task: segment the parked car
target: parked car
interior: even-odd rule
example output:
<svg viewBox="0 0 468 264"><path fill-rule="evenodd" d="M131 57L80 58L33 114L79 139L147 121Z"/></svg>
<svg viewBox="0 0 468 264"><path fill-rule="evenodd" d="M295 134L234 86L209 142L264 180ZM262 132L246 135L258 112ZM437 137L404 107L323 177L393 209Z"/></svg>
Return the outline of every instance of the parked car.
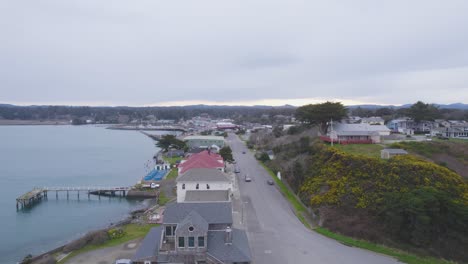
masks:
<svg viewBox="0 0 468 264"><path fill-rule="evenodd" d="M116 260L115 264L132 264L132 261L129 259L120 259Z"/></svg>
<svg viewBox="0 0 468 264"><path fill-rule="evenodd" d="M237 166L234 171L236 173L240 173L240 170Z"/></svg>
<svg viewBox="0 0 468 264"><path fill-rule="evenodd" d="M242 151L242 154L246 154L246 152L244 151Z"/></svg>
<svg viewBox="0 0 468 264"><path fill-rule="evenodd" d="M271 180L267 180L267 183L270 185L274 185L274 181L270 179Z"/></svg>
<svg viewBox="0 0 468 264"><path fill-rule="evenodd" d="M155 188L159 188L160 186L160 184L154 183L155 182L151 183L150 188L155 189Z"/></svg>
<svg viewBox="0 0 468 264"><path fill-rule="evenodd" d="M247 175L245 175L245 182L250 182L253 180Z"/></svg>

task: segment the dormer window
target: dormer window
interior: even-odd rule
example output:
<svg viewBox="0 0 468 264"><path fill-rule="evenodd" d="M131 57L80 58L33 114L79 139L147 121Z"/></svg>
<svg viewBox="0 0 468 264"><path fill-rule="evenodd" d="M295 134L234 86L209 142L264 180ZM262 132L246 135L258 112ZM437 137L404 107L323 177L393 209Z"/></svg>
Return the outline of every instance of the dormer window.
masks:
<svg viewBox="0 0 468 264"><path fill-rule="evenodd" d="M209 189L210 189L210 188L209 184L206 184L206 188Z"/></svg>
<svg viewBox="0 0 468 264"><path fill-rule="evenodd" d="M193 232L194 231L194 227L192 226L191 226L188 228L189 232Z"/></svg>
<svg viewBox="0 0 468 264"><path fill-rule="evenodd" d="M182 184L182 189L185 189L185 184Z"/></svg>
<svg viewBox="0 0 468 264"><path fill-rule="evenodd" d="M197 182L196 187L197 191L199 188L199 184Z"/></svg>

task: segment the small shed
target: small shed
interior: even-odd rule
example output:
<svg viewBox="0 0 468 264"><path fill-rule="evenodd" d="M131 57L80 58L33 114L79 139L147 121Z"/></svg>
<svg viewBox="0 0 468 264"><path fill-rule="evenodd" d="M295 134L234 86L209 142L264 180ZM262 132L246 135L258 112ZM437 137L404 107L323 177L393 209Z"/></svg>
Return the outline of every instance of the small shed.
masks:
<svg viewBox="0 0 468 264"><path fill-rule="evenodd" d="M392 157L399 155L407 155L408 153L408 152L402 149L384 149L382 150L381 151L381 158L384 159L390 159Z"/></svg>

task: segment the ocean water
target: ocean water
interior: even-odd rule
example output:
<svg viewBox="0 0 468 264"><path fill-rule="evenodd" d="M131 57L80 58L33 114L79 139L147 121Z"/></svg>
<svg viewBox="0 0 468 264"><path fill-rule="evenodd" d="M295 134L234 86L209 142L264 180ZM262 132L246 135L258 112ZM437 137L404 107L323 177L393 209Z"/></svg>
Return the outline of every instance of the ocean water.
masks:
<svg viewBox="0 0 468 264"><path fill-rule="evenodd" d="M65 192L56 199L55 192L49 192L48 199L40 202L31 208L17 211L15 198L37 186L131 186L143 177L148 170L148 164L152 162L152 157L158 150L151 139L136 131L107 130L103 127L89 126L0 126L0 263L15 263L28 254L38 254L52 249L78 237L90 230L102 228L125 218L130 211L144 206L148 201L101 197L91 195L89 200L86 193L81 193L79 199L75 192L70 192L68 201Z"/></svg>

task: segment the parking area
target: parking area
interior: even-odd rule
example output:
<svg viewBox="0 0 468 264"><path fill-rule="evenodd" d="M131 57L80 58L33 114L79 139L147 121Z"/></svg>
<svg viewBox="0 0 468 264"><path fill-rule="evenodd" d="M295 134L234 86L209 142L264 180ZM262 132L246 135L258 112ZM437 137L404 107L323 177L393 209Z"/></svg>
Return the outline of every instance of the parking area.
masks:
<svg viewBox="0 0 468 264"><path fill-rule="evenodd" d="M114 264L117 259L131 259L136 252L143 238L130 241L124 244L112 247L96 250L81 254L70 259L65 263L70 264Z"/></svg>

